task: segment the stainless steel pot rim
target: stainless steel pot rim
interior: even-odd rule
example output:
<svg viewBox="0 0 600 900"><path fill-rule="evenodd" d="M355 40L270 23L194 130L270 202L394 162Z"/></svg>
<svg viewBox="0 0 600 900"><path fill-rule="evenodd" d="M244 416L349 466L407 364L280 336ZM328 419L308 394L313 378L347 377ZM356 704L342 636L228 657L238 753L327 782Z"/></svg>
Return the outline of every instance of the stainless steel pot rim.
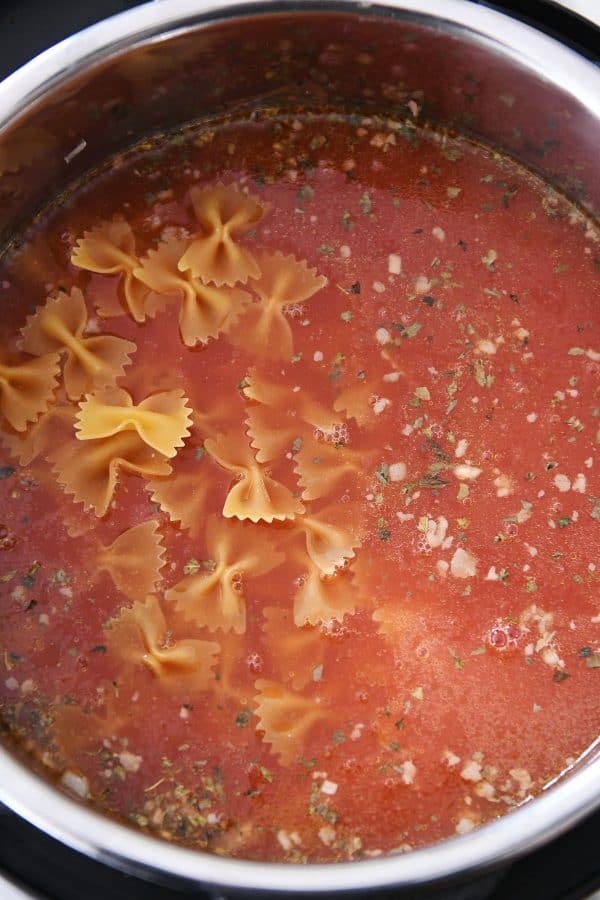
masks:
<svg viewBox="0 0 600 900"><path fill-rule="evenodd" d="M20 113L48 91L69 80L73 75L143 43L157 42L168 36L224 18L286 12L347 12L357 14L427 18L439 27L449 26L468 31L476 39L495 46L503 55L535 71L546 80L573 95L594 115L600 117L600 70L592 63L548 35L493 9L477 5L469 0L385 0L375 3L370 0L240 0L236 3L222 0L155 0L89 27L48 49L0 83L0 132Z"/></svg>
<svg viewBox="0 0 600 900"><path fill-rule="evenodd" d="M596 806L600 799L600 764L589 764L572 779L554 786L550 792L482 827L432 846L402 854L351 862L291 866L287 864L255 862L221 857L173 845L128 828L58 791L9 755L0 762L1 800L37 827L95 859L143 876L165 875L197 883L217 884L225 888L231 887L292 892L357 890L397 885L408 886L457 877L463 878L475 870L481 872L540 845L563 832Z"/></svg>
<svg viewBox="0 0 600 900"><path fill-rule="evenodd" d="M409 853L357 862L295 866L228 859L175 846L130 829L58 791L0 747L0 799L20 815L52 835L92 857L142 875L177 878L227 887L295 892L357 890L394 885L412 885L466 875L493 866L536 847L565 830L600 804L600 759L595 760L533 802L467 834ZM497 11L462 0L386 0L377 4L355 0L242 0L233 6L226 0L156 0L84 30L40 55L0 84L0 132L44 95L81 73L141 44L149 44L219 19L283 12L334 11L375 16L399 16L469 33L472 39L494 49L576 97L588 112L600 120L600 69L554 39Z"/></svg>

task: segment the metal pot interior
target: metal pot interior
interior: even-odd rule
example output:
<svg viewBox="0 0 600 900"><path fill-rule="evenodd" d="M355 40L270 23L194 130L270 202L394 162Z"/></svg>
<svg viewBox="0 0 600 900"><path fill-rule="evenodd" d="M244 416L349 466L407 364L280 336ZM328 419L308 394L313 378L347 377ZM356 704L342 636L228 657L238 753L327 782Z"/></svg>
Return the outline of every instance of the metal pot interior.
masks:
<svg viewBox="0 0 600 900"><path fill-rule="evenodd" d="M0 85L0 246L12 242L41 209L64 193L69 186L147 136L197 121L242 116L267 117L279 109L312 110L331 109L384 115L444 131L459 132L516 157L592 213L599 211L600 73L589 63L545 36L496 12L461 0L429 0L379 4L348 2L244 3L237 6L176 1L150 4L91 28L43 55ZM1 795L21 814L89 854L131 870L233 886L294 890L359 888L389 884L407 885L461 874L493 864L532 847L568 826L600 801L600 763L591 751L564 780L534 803L474 833L395 859L304 868L292 876L287 868L213 858L157 842L97 815L24 768L7 744L0 752Z"/></svg>

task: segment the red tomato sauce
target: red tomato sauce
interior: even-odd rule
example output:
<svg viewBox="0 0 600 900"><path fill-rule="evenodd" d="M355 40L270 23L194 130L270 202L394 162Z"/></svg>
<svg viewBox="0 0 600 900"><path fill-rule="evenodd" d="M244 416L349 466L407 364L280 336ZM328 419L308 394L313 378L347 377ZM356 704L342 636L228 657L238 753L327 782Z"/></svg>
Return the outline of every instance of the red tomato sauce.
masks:
<svg viewBox="0 0 600 900"><path fill-rule="evenodd" d="M578 209L515 162L463 140L373 119L302 116L219 125L148 143L107 167L47 214L2 261L0 345L5 367L33 358L20 347L26 320L52 296L79 288L85 297L87 336L109 334L137 345L116 384L138 405L147 397L179 388L194 416L163 475L141 476L122 468L105 514L97 515L60 486L81 463L73 418L91 394L68 400L60 371L49 409L61 410L35 458L22 465L14 454L15 429L2 417L0 548L0 717L6 732L61 782L104 810L168 840L226 855L295 862L343 860L409 850L473 828L532 798L585 751L598 735L600 507L600 335L598 325L598 230ZM192 193L220 183L253 197L265 215L235 238L257 261L291 256L328 281L303 302L284 304L270 319L257 277L234 285L249 295L223 333L193 347L184 346L178 323L181 295L172 292L161 311L139 323L126 313L102 319L96 308L123 304L123 275L93 273L71 263L83 233L116 216L130 225L140 261L171 237L189 245L198 231ZM231 492L256 478L248 503L289 510L286 519L240 521ZM140 523L149 523L134 557L120 558L122 578L116 581L114 541ZM164 496L174 487L190 521L185 528ZM198 597L180 600L194 583ZM139 594L149 578L150 600Z"/></svg>

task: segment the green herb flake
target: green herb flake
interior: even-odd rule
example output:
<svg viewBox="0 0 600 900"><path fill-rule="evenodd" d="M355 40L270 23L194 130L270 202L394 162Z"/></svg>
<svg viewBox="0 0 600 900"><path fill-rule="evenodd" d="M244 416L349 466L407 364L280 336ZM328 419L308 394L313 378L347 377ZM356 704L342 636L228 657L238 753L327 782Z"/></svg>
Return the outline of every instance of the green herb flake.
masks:
<svg viewBox="0 0 600 900"><path fill-rule="evenodd" d="M194 456L195 461L199 461L200 460L205 456L207 452L204 446L202 446L195 449Z"/></svg>
<svg viewBox="0 0 600 900"><path fill-rule="evenodd" d="M13 475L15 471L15 468L11 466L2 466L0 469L0 480L7 479Z"/></svg>
<svg viewBox="0 0 600 900"><path fill-rule="evenodd" d="M237 714L235 719L235 723L238 728L243 728L247 726L251 720L252 714L251 710L247 709L243 709Z"/></svg>
<svg viewBox="0 0 600 900"><path fill-rule="evenodd" d="M435 491L443 488L449 484L449 482L443 479L436 473L429 472L417 482L417 486Z"/></svg>
<svg viewBox="0 0 600 900"><path fill-rule="evenodd" d="M390 484L389 473L389 465L386 463L382 463L379 468L375 470L375 475L377 479L381 484L388 485Z"/></svg>
<svg viewBox="0 0 600 900"><path fill-rule="evenodd" d="M450 648L449 652L454 662L456 669L460 670L464 669L465 665L465 661L457 654L455 650L451 649Z"/></svg>
<svg viewBox="0 0 600 900"><path fill-rule="evenodd" d="M338 352L335 357L332 368L329 374L329 379L334 385L340 377L342 370L342 364L345 359L344 354Z"/></svg>
<svg viewBox="0 0 600 900"><path fill-rule="evenodd" d="M372 202L369 193L365 191L361 197L359 201L359 206L363 215L367 216L371 214L372 210Z"/></svg>
<svg viewBox="0 0 600 900"><path fill-rule="evenodd" d="M0 576L0 582L5 583L11 581L15 577L17 573L17 569L12 569L1 575Z"/></svg>
<svg viewBox="0 0 600 900"><path fill-rule="evenodd" d="M267 767L261 765L259 768L262 776L267 782L272 783L273 779L273 775Z"/></svg>
<svg viewBox="0 0 600 900"><path fill-rule="evenodd" d="M312 671L312 680L316 682L321 681L323 673L323 665L321 664L314 667Z"/></svg>
<svg viewBox="0 0 600 900"><path fill-rule="evenodd" d="M65 584L69 583L70 579L67 573L64 569L60 569L55 571L51 578L51 583Z"/></svg>
<svg viewBox="0 0 600 900"><path fill-rule="evenodd" d="M299 188L296 194L296 198L297 202L301 203L305 200L313 199L315 192L312 186L306 184Z"/></svg>
<svg viewBox="0 0 600 900"><path fill-rule="evenodd" d="M495 263L498 257L497 251L493 249L489 249L484 256L481 257L481 261L486 267L490 271L495 271Z"/></svg>
<svg viewBox="0 0 600 900"><path fill-rule="evenodd" d="M571 416L565 421L568 425L576 430L576 431L581 432L585 430L585 426L584 425L579 418L575 416Z"/></svg>
<svg viewBox="0 0 600 900"><path fill-rule="evenodd" d="M594 505L591 512L590 511L590 516L597 521L600 522L600 499L595 498L591 497L587 499L589 499Z"/></svg>
<svg viewBox="0 0 600 900"><path fill-rule="evenodd" d="M41 563L35 561L31 566L27 573L21 580L21 584L25 587L29 589L33 588L35 584L38 572L41 568Z"/></svg>
<svg viewBox="0 0 600 900"><path fill-rule="evenodd" d="M350 211L346 210L342 212L340 219L340 223L343 229L347 231L352 231L354 227L354 223Z"/></svg>
<svg viewBox="0 0 600 900"><path fill-rule="evenodd" d="M560 517L557 522L559 528L563 528L567 527L573 523L573 519L567 516L563 516L565 517Z"/></svg>
<svg viewBox="0 0 600 900"><path fill-rule="evenodd" d="M479 359L475 363L473 369L473 373L478 384L482 387L490 388L495 380L495 376L486 373L484 361Z"/></svg>
<svg viewBox="0 0 600 900"><path fill-rule="evenodd" d="M440 149L440 153L447 159L452 162L461 160L463 157L463 153L459 146L455 143L445 143Z"/></svg>
<svg viewBox="0 0 600 900"><path fill-rule="evenodd" d="M563 682L570 677L568 673L561 669L556 669L553 676L553 681L558 684Z"/></svg>
<svg viewBox="0 0 600 900"><path fill-rule="evenodd" d="M197 559L193 558L186 562L183 568L184 574L189 576L197 574L201 567L201 563Z"/></svg>
<svg viewBox="0 0 600 900"><path fill-rule="evenodd" d="M340 319L346 323L348 323L352 321L353 315L352 311L348 310L344 311L340 314Z"/></svg>
<svg viewBox="0 0 600 900"><path fill-rule="evenodd" d="M301 351L297 353L296 353L292 356L290 361L294 364L300 361L302 361L301 360L303 356L303 352Z"/></svg>
<svg viewBox="0 0 600 900"><path fill-rule="evenodd" d="M292 450L294 453L298 453L302 448L303 444L303 439L302 437L298 437L294 439L292 446Z"/></svg>
<svg viewBox="0 0 600 900"><path fill-rule="evenodd" d="M569 357L570 356L580 356L585 354L585 349L580 347L571 347L568 352Z"/></svg>
<svg viewBox="0 0 600 900"><path fill-rule="evenodd" d="M415 322L408 326L404 326L399 323L393 323L393 327L400 332L401 337L409 339L415 337L419 333L422 328L422 324L418 322Z"/></svg>
<svg viewBox="0 0 600 900"><path fill-rule="evenodd" d="M404 718L399 719L394 722L396 729L401 730L405 728Z"/></svg>
<svg viewBox="0 0 600 900"><path fill-rule="evenodd" d="M356 281L358 282L353 283L350 288L351 293L356 294L358 294L357 295L361 293L361 287L360 282Z"/></svg>
<svg viewBox="0 0 600 900"><path fill-rule="evenodd" d="M318 246L318 251L323 254L329 256L333 255L335 249L330 245L323 243Z"/></svg>
<svg viewBox="0 0 600 900"><path fill-rule="evenodd" d="M498 573L499 580L503 585L508 586L510 585L509 576L509 571L503 567Z"/></svg>
<svg viewBox="0 0 600 900"><path fill-rule="evenodd" d="M537 592L537 583L534 577L528 577L526 587L527 592L532 593Z"/></svg>
<svg viewBox="0 0 600 900"><path fill-rule="evenodd" d="M390 540L391 536L391 532L389 529L385 528L380 528L379 531L379 537L381 541L387 542Z"/></svg>
<svg viewBox="0 0 600 900"><path fill-rule="evenodd" d="M346 741L346 736L342 730L336 729L332 735L332 741L335 746L340 745Z"/></svg>

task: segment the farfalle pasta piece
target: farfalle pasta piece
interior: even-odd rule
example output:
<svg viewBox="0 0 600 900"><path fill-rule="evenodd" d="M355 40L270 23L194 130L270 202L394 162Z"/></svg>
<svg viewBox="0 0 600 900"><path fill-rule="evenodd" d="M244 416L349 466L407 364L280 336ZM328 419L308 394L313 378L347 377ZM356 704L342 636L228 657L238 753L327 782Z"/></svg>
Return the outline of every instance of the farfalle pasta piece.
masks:
<svg viewBox="0 0 600 900"><path fill-rule="evenodd" d="M215 678L210 687L219 705L225 702L234 703L238 709L243 708L249 709L252 705L253 691L253 683L246 680L247 666L247 648L245 636L230 631L219 633L219 642L221 649L215 671Z"/></svg>
<svg viewBox="0 0 600 900"><path fill-rule="evenodd" d="M174 461L172 474L167 479L156 479L149 482L148 487L152 498L169 517L171 521L179 523L182 528L189 529L193 536L197 535L205 523L206 510L216 494L226 493L230 482L228 474L205 452L204 439L208 435L216 436L225 423L238 413L234 398L226 396L213 403L205 403L202 409L192 412L193 426L191 436Z"/></svg>
<svg viewBox="0 0 600 900"><path fill-rule="evenodd" d="M137 475L147 479L169 475L173 471L164 456L151 448L141 439L136 431L124 431L111 437L97 440L83 441L72 440L62 447L60 456L54 468L57 479L65 492L74 496L74 502L83 503L85 509L93 509L98 517L105 516L111 502L121 473L124 472Z"/></svg>
<svg viewBox="0 0 600 900"><path fill-rule="evenodd" d="M327 714L314 700L292 691L272 680L260 679L255 682L255 686L259 693L255 699L257 704L256 713L259 720L255 730L264 732L264 742L271 744L272 752L279 757L280 765L290 765L302 754L304 739L312 727Z"/></svg>
<svg viewBox="0 0 600 900"><path fill-rule="evenodd" d="M291 520L304 512L304 505L286 486L267 475L255 459L248 445L238 439L233 435L227 436L222 435L216 440L209 438L205 441L205 448L222 467L236 475L238 479L228 492L223 509L223 515L227 518L249 519L253 522L263 521L267 522Z"/></svg>
<svg viewBox="0 0 600 900"><path fill-rule="evenodd" d="M282 418L281 410L261 405L249 407L245 422L247 429L247 434L256 459L260 463L267 463L282 457L296 446L301 445L303 441L302 424L291 417Z"/></svg>
<svg viewBox="0 0 600 900"><path fill-rule="evenodd" d="M152 594L142 602L136 601L131 608L123 608L118 617L112 620L107 630L107 649L133 665L143 665L158 679L164 681L185 682L191 687L201 690L206 689L212 678L212 670L216 663L220 645L214 642L186 638L181 640L173 639L158 598Z"/></svg>
<svg viewBox="0 0 600 900"><path fill-rule="evenodd" d="M250 294L238 288L205 284L188 270L182 272L177 267L188 242L175 237L162 242L156 250L149 251L135 270L135 276L155 292L170 295L178 294L182 297L179 315L179 327L182 340L186 346L193 347L198 343L206 343L211 338L217 338L220 334L229 330L243 312L252 298Z"/></svg>
<svg viewBox="0 0 600 900"><path fill-rule="evenodd" d="M250 401L247 414L248 434L251 438L251 445L256 451L256 459L260 462L269 462L305 439L317 436L334 441L344 427L336 415L318 402L305 390L294 392L290 387L274 382L254 368L248 374L243 391L245 398Z"/></svg>
<svg viewBox="0 0 600 900"><path fill-rule="evenodd" d="M397 644L399 637L405 633L414 619L414 611L397 605L392 606L394 607L382 606L375 609L372 615L372 619L378 625L378 633L393 644Z"/></svg>
<svg viewBox="0 0 600 900"><path fill-rule="evenodd" d="M330 578L323 578L320 568L312 562L294 598L294 623L299 627L309 624L329 627L334 622L341 622L345 616L354 613L358 600L350 572L342 572Z"/></svg>
<svg viewBox="0 0 600 900"><path fill-rule="evenodd" d="M350 560L355 557L355 549L361 546L361 538L356 511L350 504L340 504L313 514L301 517L298 521L298 525L305 532L307 554L323 576L332 576Z"/></svg>
<svg viewBox="0 0 600 900"><path fill-rule="evenodd" d="M187 576L166 593L166 599L175 603L175 609L183 615L186 621L192 621L199 626L206 627L212 632L218 630L244 633L246 628L246 602L245 589L248 581L270 571L283 562L284 556L273 548L267 538L256 529L248 528L233 522L212 518L207 526L206 547L211 562L208 569L198 574Z"/></svg>
<svg viewBox="0 0 600 900"><path fill-rule="evenodd" d="M82 291L75 287L70 293L60 292L57 296L48 298L46 304L29 317L21 332L22 338L20 345L22 349L36 356L58 352L67 354L64 369L64 382L67 395L71 400L77 400L87 392L97 388L113 384L124 372L125 367L131 364L131 356L136 350L136 344L118 337L107 335L84 336L89 316Z"/></svg>
<svg viewBox="0 0 600 900"><path fill-rule="evenodd" d="M233 186L225 186L221 183L206 189L193 188L190 193L195 214L201 228L201 233L189 246L178 262L178 267L181 272L189 270L194 278L199 278L206 283L213 283L218 286L232 286L237 283L247 284L248 278L257 279L260 275L260 269L253 255L249 250L238 243L237 239L256 227L265 214L266 208L254 198L243 194Z"/></svg>
<svg viewBox="0 0 600 900"><path fill-rule="evenodd" d="M68 276L60 262L59 255L60 251L55 254L47 234L39 233L21 245L19 253L15 254L10 263L10 273L16 283L35 283L41 285L64 285Z"/></svg>
<svg viewBox="0 0 600 900"><path fill-rule="evenodd" d="M96 440L113 436L128 431L135 431L146 444L168 458L174 457L190 433L191 409L186 405L187 400L180 389L151 394L135 406L131 396L125 389L116 387L105 389L89 395L80 403L75 426L77 439L81 441Z"/></svg>
<svg viewBox="0 0 600 900"><path fill-rule="evenodd" d="M123 315L128 311L136 322L141 323L148 317L154 317L165 305L165 298L154 292L138 279L134 273L141 263L136 253L134 233L128 223L122 219L109 220L86 232L76 243L71 258L73 265L85 270L104 275L121 276L122 293L125 305L125 310L118 299L100 304L97 311L101 317L106 318Z"/></svg>
<svg viewBox="0 0 600 900"><path fill-rule="evenodd" d="M58 353L46 353L36 358L12 365L0 363L0 412L12 428L18 432L25 432L29 423L35 422L48 408L57 389L60 357Z"/></svg>
<svg viewBox="0 0 600 900"><path fill-rule="evenodd" d="M193 422L195 430L202 440L208 437L217 438L222 431L225 425L233 420L239 420L243 412L243 401L238 391L230 390L222 393L212 398L207 398L204 390L201 401L193 412Z"/></svg>
<svg viewBox="0 0 600 900"><path fill-rule="evenodd" d="M294 624L292 611L278 607L267 607L263 609L264 622L262 628L269 653L272 669L282 681L289 682L295 690L300 690L314 680L313 672L323 661L328 639L318 627L299 627Z"/></svg>
<svg viewBox="0 0 600 900"><path fill-rule="evenodd" d="M50 450L53 456L63 443L68 440L72 433L75 416L75 411L72 406L56 405L50 407L39 419L24 432L4 430L0 432L0 442L22 466L27 466L40 455Z"/></svg>
<svg viewBox="0 0 600 900"><path fill-rule="evenodd" d="M140 601L155 590L161 579L160 571L165 565L165 549L158 528L158 520L149 520L126 530L109 545L100 547L95 557L97 570L106 570L119 591L134 601Z"/></svg>
<svg viewBox="0 0 600 900"><path fill-rule="evenodd" d="M280 251L273 254L262 253L259 259L261 277L253 284L253 288L262 301L249 307L242 328L238 329L231 336L247 351L259 356L289 360L293 353L293 336L285 308L305 303L327 284L326 277L317 275L316 270L308 267L306 261L298 261L292 256L284 256Z"/></svg>
<svg viewBox="0 0 600 900"><path fill-rule="evenodd" d="M407 665L407 661L417 658L442 659L443 654L447 652L447 645L444 640L444 630L446 622L443 612L435 601L427 602L425 595L406 602L396 596L394 605L388 606L380 606L373 611L372 619L377 626L378 633L386 642L397 665Z"/></svg>
<svg viewBox="0 0 600 900"><path fill-rule="evenodd" d="M349 387L344 388L337 397L333 405L334 410L343 414L348 419L354 419L360 427L367 427L376 424L380 415L391 405L390 399L382 396L379 385L372 380L366 382L357 381Z"/></svg>
<svg viewBox="0 0 600 900"><path fill-rule="evenodd" d="M179 523L182 528L191 530L192 534L197 534L203 520L209 494L213 486L206 472L206 461L200 461L192 468L186 467L182 470L173 471L168 478L160 479L153 479L149 481L147 487L151 495L152 502L157 503L163 512L167 513L171 521ZM187 452L183 450L177 457L178 461ZM191 448L192 456L196 449Z"/></svg>
<svg viewBox="0 0 600 900"><path fill-rule="evenodd" d="M365 471L366 459L363 453L344 447L339 447L326 443L313 444L304 444L295 457L295 464L294 471L298 476L298 483L303 489L302 500L314 500L327 495L344 479L349 477L356 478Z"/></svg>
<svg viewBox="0 0 600 900"><path fill-rule="evenodd" d="M7 173L14 173L30 165L41 156L50 152L56 145L56 138L44 128L37 126L21 126L16 129L12 135L5 136L0 147L0 177Z"/></svg>
<svg viewBox="0 0 600 900"><path fill-rule="evenodd" d="M198 536L205 524L207 511L220 501L215 498L225 496L231 480L225 471L199 446L186 446L177 456L172 472L167 478L150 480L147 485L152 501L159 504L161 510L167 514L172 522L179 523L180 527L189 530L192 536Z"/></svg>
<svg viewBox="0 0 600 900"><path fill-rule="evenodd" d="M131 705L114 695L114 691L102 690L97 693L96 703L83 706L73 700L71 696L56 699L52 705L52 747L57 749L59 768L68 768L81 761L90 753L95 753L107 736L119 734L122 728L131 721Z"/></svg>

